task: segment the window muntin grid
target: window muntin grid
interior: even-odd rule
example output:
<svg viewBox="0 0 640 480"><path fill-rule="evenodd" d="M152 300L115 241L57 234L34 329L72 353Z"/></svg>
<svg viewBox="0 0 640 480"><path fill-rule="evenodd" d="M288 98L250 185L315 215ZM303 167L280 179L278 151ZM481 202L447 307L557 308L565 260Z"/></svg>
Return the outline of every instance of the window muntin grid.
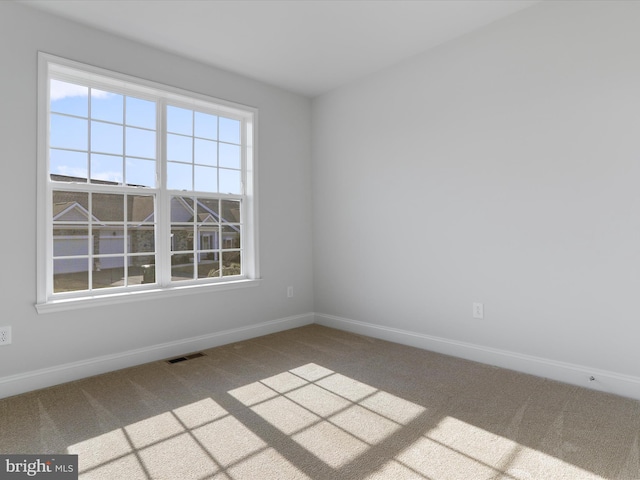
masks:
<svg viewBox="0 0 640 480"><path fill-rule="evenodd" d="M47 197L44 218L46 225L43 271L47 273L46 290L38 285L39 304L58 299L81 297L152 286L165 288L175 284L225 283L231 280L257 278L255 246L253 219L253 168L246 167L253 162L254 151L248 140L254 135L253 113L225 105L167 92L132 82L125 82L63 65L48 63L46 106L42 111L47 139L43 149L46 153ZM233 202L239 212L232 222L223 220L216 225L194 222L193 278L173 278L172 271L176 262L171 245L170 199L177 193L169 188L168 138L170 134L188 138L192 145L192 157L177 163L190 165L192 182L190 192L200 202ZM153 205L153 213L147 223L141 223L129 205L138 196L147 198ZM174 132L167 131L171 108L186 111L192 118L191 130L173 126ZM87 199L74 205L62 217L54 217L63 198L84 193ZM122 215L115 217L102 208L102 219L96 213L102 203L122 204ZM66 102L52 94L51 84L73 92L72 99ZM65 273L75 273L75 283L62 281ZM103 279L107 270L115 274Z"/></svg>

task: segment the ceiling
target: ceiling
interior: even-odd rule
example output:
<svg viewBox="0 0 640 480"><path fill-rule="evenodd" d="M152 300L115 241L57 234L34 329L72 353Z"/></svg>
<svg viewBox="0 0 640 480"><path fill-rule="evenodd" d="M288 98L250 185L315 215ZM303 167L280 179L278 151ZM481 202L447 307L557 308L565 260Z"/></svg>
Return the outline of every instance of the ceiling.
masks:
<svg viewBox="0 0 640 480"><path fill-rule="evenodd" d="M208 64L312 97L387 67L537 3L542 0L117 0L16 0L21 3Z"/></svg>

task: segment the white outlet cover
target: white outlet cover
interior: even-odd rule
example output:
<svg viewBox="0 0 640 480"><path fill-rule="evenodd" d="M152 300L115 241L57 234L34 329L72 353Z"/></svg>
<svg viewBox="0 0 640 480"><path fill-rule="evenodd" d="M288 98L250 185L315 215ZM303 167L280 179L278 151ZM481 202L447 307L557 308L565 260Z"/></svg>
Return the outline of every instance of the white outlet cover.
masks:
<svg viewBox="0 0 640 480"><path fill-rule="evenodd" d="M475 302L477 303L473 303L473 318L479 319L483 319L484 315L484 310L483 305L484 304L480 303Z"/></svg>
<svg viewBox="0 0 640 480"><path fill-rule="evenodd" d="M5 327L0 327L0 332L4 332L5 336L4 341L2 341L2 335L0 335L0 345L7 345L12 343L12 340L11 327L9 326Z"/></svg>

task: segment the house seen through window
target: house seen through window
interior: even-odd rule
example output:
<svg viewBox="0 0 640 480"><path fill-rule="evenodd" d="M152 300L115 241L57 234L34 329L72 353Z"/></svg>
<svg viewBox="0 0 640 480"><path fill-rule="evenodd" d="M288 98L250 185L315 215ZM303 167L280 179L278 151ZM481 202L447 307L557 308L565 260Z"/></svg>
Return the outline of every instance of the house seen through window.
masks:
<svg viewBox="0 0 640 480"><path fill-rule="evenodd" d="M112 77L103 71L88 70L49 60L45 62L47 103L43 119L47 142L41 160L46 157L46 238L42 240L47 252L42 257L46 274L46 287L39 299L44 302L59 298L91 296L149 288L169 288L179 285L213 284L256 277L253 237L252 178L253 111L198 95L128 78Z"/></svg>

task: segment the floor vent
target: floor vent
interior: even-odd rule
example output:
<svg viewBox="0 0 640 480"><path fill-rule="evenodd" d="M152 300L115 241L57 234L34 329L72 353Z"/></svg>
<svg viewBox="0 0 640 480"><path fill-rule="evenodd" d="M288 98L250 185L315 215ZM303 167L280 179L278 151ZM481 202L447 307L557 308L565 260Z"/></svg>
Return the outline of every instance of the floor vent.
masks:
<svg viewBox="0 0 640 480"><path fill-rule="evenodd" d="M168 360L167 359L167 363L172 364L173 364L205 356L205 354L201 352L196 353L185 356L179 357Z"/></svg>

